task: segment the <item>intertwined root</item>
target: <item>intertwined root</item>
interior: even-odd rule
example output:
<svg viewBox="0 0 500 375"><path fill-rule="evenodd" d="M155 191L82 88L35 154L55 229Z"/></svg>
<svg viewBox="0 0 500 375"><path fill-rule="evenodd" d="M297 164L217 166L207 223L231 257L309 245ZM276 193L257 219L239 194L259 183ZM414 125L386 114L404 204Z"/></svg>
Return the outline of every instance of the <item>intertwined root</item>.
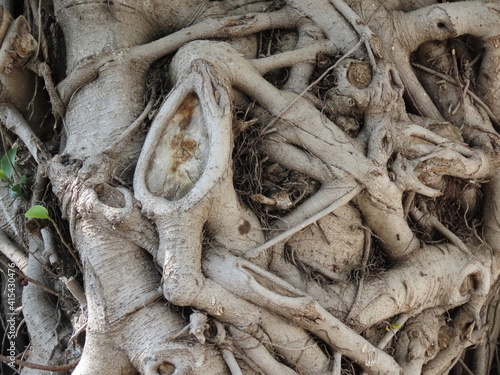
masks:
<svg viewBox="0 0 500 375"><path fill-rule="evenodd" d="M261 11L259 2L229 1L217 2L210 11L219 9L243 16L208 19L157 41L117 51L97 52L95 57L70 55L69 67L83 61L56 91L45 63L37 66L49 89L55 117L67 120L66 155L51 159L13 104L0 104L0 120L23 140L36 162L50 170L52 184L70 221L73 239L82 259L86 290L81 303L89 308L86 347L75 373L152 374L165 373L224 373L313 374L340 373L342 355L371 374L444 373L467 346L479 344L488 328L481 308L496 298L490 288L500 274L496 254L500 237L498 214L500 179L495 175L499 137L495 130L500 112L496 93L500 86L498 40L498 3L473 1L441 4L403 13L416 3L357 1L348 5L343 0L287 1L282 10L248 15L250 9ZM269 228L264 228L254 213L241 203L233 185L233 138L249 126L260 127L258 148L282 175L293 172L315 182L313 187L293 202L276 179L271 196L247 192L266 207ZM154 118L135 170L134 193L109 181L133 159L142 139L131 140L153 105L153 95L142 114L125 130L139 109L143 92L142 81L151 62L183 46L172 60L170 76L176 84ZM234 48L255 47L254 40L224 42L191 41L198 38L244 36L275 27L297 28L297 45L284 52L251 61ZM36 48L23 17L9 29L0 56L9 76L10 57L25 58ZM484 54L473 61L465 50L457 63L455 49L435 42L468 33L483 41ZM122 91L109 96L109 108L92 110L92 121L83 118L80 106L98 107L97 87L114 88L122 73L131 73ZM266 73L292 65L282 90L262 77ZM486 182L481 237L476 231L482 185ZM172 305L196 308L189 325ZM77 135L95 135L96 147L91 150ZM253 102L234 124L235 106ZM472 13L492 27L477 26ZM343 253L315 261L330 250ZM72 11L65 9L60 16L64 24ZM479 83L479 95L474 95L474 75ZM133 44L145 42L137 32ZM191 334L198 343L182 341ZM6 101L19 105L7 92ZM345 55L330 64L337 52ZM343 246L330 246L341 237ZM488 318L497 313L489 305ZM74 96L75 90L95 79ZM88 124L99 121L100 130ZM390 341L393 351L383 351ZM119 21L117 31L127 27Z"/></svg>
<svg viewBox="0 0 500 375"><path fill-rule="evenodd" d="M353 326L363 329L402 313L417 314L425 309L438 307L443 311L467 303L472 297L483 298L490 288L489 270L468 251L466 258L461 251L463 243L438 247L422 246L408 224L403 204L403 193L411 190L432 198L441 195L440 185L422 181L439 179L443 172L459 177L482 178L490 172L485 154L410 122L402 113L401 85L393 72L376 69L372 83L363 94L367 97L356 105L366 107L366 124L361 148L306 101L276 89L263 80L258 72L225 43L197 42L182 48L173 63L177 84L153 124L140 157L134 183L135 193L148 217L156 223L160 238L159 250L155 258L163 268L163 292L168 301L176 305L196 307L253 335L253 327L270 316L268 310L289 320L325 341L334 351L345 355L369 371L380 373L399 373L400 369L393 358L369 343L324 308L339 306L334 297L323 299L311 288L311 293L321 299L322 303L266 270L265 251L257 258L258 266L243 259L247 250L253 256L260 253L250 250L264 241L258 221L238 202L231 180L231 85L258 100L259 104L282 119L273 125L284 140L306 150L331 171L338 171L333 176L319 172L325 187L335 179L352 178L362 183L366 190L355 199L366 221L383 242L385 251L391 258L406 260L385 274L383 278L366 283L356 300L356 310L349 314ZM298 363L307 372L311 371L306 364L312 357L325 358L312 348ZM219 242L219 250L207 250L201 245L205 234ZM323 287L324 292L338 297L345 285ZM378 109L388 105L393 108L392 117L382 118ZM275 342L286 343L279 334L268 332L264 323L264 332ZM287 360L294 360L289 351L277 349ZM474 280L472 288L463 288L464 280ZM297 103L280 112L289 100ZM278 365L269 359L267 371ZM442 263L453 264L458 268L443 268ZM231 221L221 217L222 213L232 215ZM382 95L387 89L393 92L393 96ZM288 324L283 321L278 324L289 330ZM240 258L225 252L224 247ZM419 358L418 367L426 363ZM299 329L297 339L304 334ZM359 89L343 90L352 93ZM346 290L354 291L351 285Z"/></svg>

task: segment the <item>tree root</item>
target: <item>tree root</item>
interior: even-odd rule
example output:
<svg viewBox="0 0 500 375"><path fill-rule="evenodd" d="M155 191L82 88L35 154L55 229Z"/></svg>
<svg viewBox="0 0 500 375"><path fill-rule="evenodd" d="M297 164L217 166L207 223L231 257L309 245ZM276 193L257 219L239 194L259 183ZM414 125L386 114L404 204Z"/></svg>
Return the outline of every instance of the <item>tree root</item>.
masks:
<svg viewBox="0 0 500 375"><path fill-rule="evenodd" d="M433 199L441 195L443 175L472 180L493 178L485 193L492 207L484 207L484 238L495 248L499 236L497 178L491 175L498 163L497 138L485 113L495 121L500 117L498 104L488 99L500 84L497 76L481 94L484 106L474 114L475 121L484 117L486 125L466 134L474 148L465 145L460 133L455 137L412 123L403 99L403 89L424 116L418 124L443 119L442 103L426 95L410 65L408 54L426 40L470 33L479 36L487 47L479 75L481 84L498 65L498 27L484 28L462 24L462 7L482 13L487 25L498 23L498 5L475 1L435 5L404 14L381 5L358 14L342 0L318 0L312 3L289 0L282 10L205 20L152 42L91 56L58 85L59 100L46 71L55 112L60 116L78 88L101 75L103 86L86 87L68 110L68 165L63 164L64 157L51 158L16 109L8 104L0 105L0 120L21 138L43 170L49 165L53 186L71 220L70 231L84 263L85 295L73 288L81 305L88 307L87 343L75 374L153 374L174 372L225 373L307 374L340 373L343 355L373 374L438 373L445 371L471 342L479 343L485 330L480 311L499 272L493 252L477 248L446 229L436 216L428 216L424 227L440 230L448 242L441 245L423 244L408 223L408 213L418 222L426 218L425 206L413 207L402 199L419 194ZM295 50L250 62L227 43L200 41L182 47L171 62L171 78L177 83L155 117L140 155L134 178L134 195L126 188L113 188L111 158L133 159L133 147L126 142L153 107L152 97L142 114L126 129L127 122L136 116L139 102L133 102L114 120L107 111L95 112L107 118L95 150L80 148L77 131L89 136L74 107L99 103L91 94L97 87L112 87L115 77L138 69L123 89L138 97L143 91L140 83L150 63L196 38L234 38L274 27L297 28L301 36ZM320 190L296 209L280 217L270 230L285 230L267 242L257 216L241 204L232 182L233 135L257 121L246 122L240 129L233 129L233 96L247 96L274 117L263 127L261 150L288 169L299 171L321 182ZM398 262L375 277L363 277L356 296L356 285L333 267L310 262L313 269L331 278L330 284L298 279L282 253L273 257L271 248L353 200L367 225L377 238L388 260ZM376 346L361 336L360 331L399 315L398 325L415 315L400 332L393 357L381 349L394 337L391 331ZM239 7L261 9L255 1L228 0L219 4L199 3L188 19L195 20L217 11L240 13ZM305 93L333 72L337 77L335 88L314 88L328 93L326 104L347 106L324 116L320 94L308 101ZM163 296L172 304L201 309L216 319L217 338L210 338L206 313L194 312L189 323L160 300ZM267 71L292 65L290 78L285 86L298 94L280 90L261 76ZM460 101L449 106L450 118L474 105L465 95L472 83L470 79L462 86L454 62ZM354 139L330 119L338 115L358 117L364 126ZM345 54L314 80L314 58L317 53L334 54L338 50ZM351 70L367 55L372 69L362 82L350 79ZM452 324L443 321L442 314L455 308L459 318ZM26 260L7 245L7 249L20 265ZM185 341L186 327L199 343ZM39 337L32 338L34 355L39 351ZM281 272L281 278L266 270L270 264ZM370 234L365 233L366 255L371 247ZM161 268L161 278L147 252ZM455 330L444 346L448 330ZM347 31L337 35L338 25ZM406 34L420 27L421 33ZM218 345L220 353L206 342ZM109 100L121 101L118 94Z"/></svg>
<svg viewBox="0 0 500 375"><path fill-rule="evenodd" d="M321 338L336 351L354 360L364 368L373 373L399 374L399 365L388 355L373 346L321 307L315 300L274 275L257 267L252 263L234 257L228 254L223 255L217 254L221 251L209 251L204 266L204 270L212 279L224 286L233 293L258 305L265 304L266 308L287 318Z"/></svg>

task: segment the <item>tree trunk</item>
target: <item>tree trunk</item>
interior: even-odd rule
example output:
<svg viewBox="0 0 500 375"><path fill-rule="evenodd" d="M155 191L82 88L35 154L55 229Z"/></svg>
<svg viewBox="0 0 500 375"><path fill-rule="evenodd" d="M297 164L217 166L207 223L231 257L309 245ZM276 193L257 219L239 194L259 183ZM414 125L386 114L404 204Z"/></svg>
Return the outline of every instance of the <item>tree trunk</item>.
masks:
<svg viewBox="0 0 500 375"><path fill-rule="evenodd" d="M0 244L2 271L3 373L103 375L166 374L467 374L486 375L499 368L494 359L500 323L497 317L500 264L500 180L495 172L499 165L500 4L493 1L460 1L443 4L433 0L400 1L330 0L261 2L256 0L113 1L25 0L23 5L1 1L0 47L0 117L2 142Z"/></svg>

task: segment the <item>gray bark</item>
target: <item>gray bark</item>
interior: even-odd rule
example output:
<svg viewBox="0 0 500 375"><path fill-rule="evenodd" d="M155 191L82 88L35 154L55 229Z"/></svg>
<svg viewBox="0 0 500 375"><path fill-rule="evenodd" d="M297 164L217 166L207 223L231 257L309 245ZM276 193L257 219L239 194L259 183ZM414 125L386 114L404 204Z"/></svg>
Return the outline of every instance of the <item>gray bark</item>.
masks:
<svg viewBox="0 0 500 375"><path fill-rule="evenodd" d="M499 74L500 6L492 1L371 1L331 0L264 2L255 0L193 1L53 1L25 1L24 16L12 17L12 2L1 2L0 115L3 153L18 147L16 159L2 161L0 252L18 267L17 302L22 292L22 309L30 342L22 356L2 359L18 367L21 374L223 374L402 374L491 373L500 325L497 321L500 229L500 181L495 172L499 163ZM36 204L46 207L49 214L27 220L23 213ZM3 291L4 310L12 297Z"/></svg>

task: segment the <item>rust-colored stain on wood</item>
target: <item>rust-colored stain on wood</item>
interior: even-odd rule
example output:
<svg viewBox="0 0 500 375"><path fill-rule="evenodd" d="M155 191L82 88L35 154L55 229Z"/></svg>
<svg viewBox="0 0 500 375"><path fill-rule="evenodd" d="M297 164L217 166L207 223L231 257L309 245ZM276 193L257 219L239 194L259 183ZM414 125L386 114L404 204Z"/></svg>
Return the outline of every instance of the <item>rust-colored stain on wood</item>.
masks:
<svg viewBox="0 0 500 375"><path fill-rule="evenodd" d="M172 163L170 169L170 173L176 173L181 165L190 159L195 157L195 153L198 148L199 143L195 140L186 136L184 133L191 122L193 117L194 111L199 102L198 97L193 93L188 95L179 107L175 115L174 120L178 123L179 131L178 133L174 135L170 143L171 148L174 152Z"/></svg>
<svg viewBox="0 0 500 375"><path fill-rule="evenodd" d="M179 107L174 118L179 122L179 126L181 130L185 130L190 123L196 106L199 102L197 95L193 93L189 93L186 97L182 103Z"/></svg>
<svg viewBox="0 0 500 375"><path fill-rule="evenodd" d="M170 172L174 173L178 171L179 166L191 158L195 157L194 153L197 149L199 144L194 139L183 136L185 135L181 132L174 136L172 140L170 145L174 152L173 159L174 159L170 169Z"/></svg>

